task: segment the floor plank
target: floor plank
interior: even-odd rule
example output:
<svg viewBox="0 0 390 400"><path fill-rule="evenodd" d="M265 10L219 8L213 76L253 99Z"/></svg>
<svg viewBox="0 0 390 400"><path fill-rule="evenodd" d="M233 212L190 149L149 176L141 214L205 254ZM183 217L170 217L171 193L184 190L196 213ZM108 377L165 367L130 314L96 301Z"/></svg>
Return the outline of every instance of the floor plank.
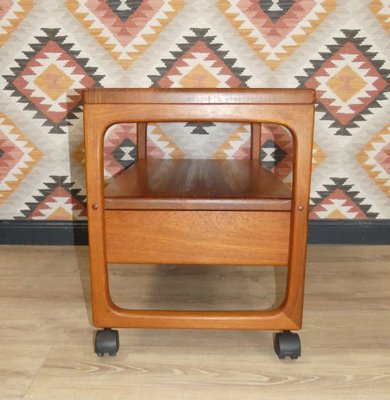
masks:
<svg viewBox="0 0 390 400"><path fill-rule="evenodd" d="M2 246L0 250L0 356L0 399L94 399L220 399L314 399L388 399L390 391L390 284L390 246L365 247L343 246L313 246L309 248L304 319L304 326L300 334L303 346L302 357L297 360L278 360L272 350L272 332L238 331L120 330L121 349L116 358L97 358L93 352L89 298L88 257L86 248L54 247ZM280 300L285 278L285 269L200 267L152 266L112 266L111 281L116 300L130 306L174 306L179 303L185 308L206 307L247 307L268 306Z"/></svg>
<svg viewBox="0 0 390 400"><path fill-rule="evenodd" d="M28 393L31 398L39 398L45 392L57 396L57 388L65 388L70 382L73 391L80 399L86 388L104 392L111 385L116 393L125 397L144 387L145 397L151 398L151 393L157 393L158 389L171 394L176 392L176 398L192 398L192 392L203 393L204 398L236 398L243 394L247 398L258 398L260 393L265 398L285 398L289 399L308 398L325 399L330 393L334 399L338 392L350 391L367 398L374 398L375 393L389 394L390 372L386 373L390 351L376 350L347 351L340 354L339 350L330 350L306 348L304 357L297 362L289 361L281 362L274 357L271 350L261 346L198 348L195 337L192 345L174 347L156 346L125 346L116 358L100 360L94 359L86 347L54 347Z"/></svg>
<svg viewBox="0 0 390 400"><path fill-rule="evenodd" d="M8 342L2 340L0 344L0 399L6 399L21 398L27 391L49 352L51 346L39 345L29 345L12 342ZM28 335L27 331L24 335Z"/></svg>

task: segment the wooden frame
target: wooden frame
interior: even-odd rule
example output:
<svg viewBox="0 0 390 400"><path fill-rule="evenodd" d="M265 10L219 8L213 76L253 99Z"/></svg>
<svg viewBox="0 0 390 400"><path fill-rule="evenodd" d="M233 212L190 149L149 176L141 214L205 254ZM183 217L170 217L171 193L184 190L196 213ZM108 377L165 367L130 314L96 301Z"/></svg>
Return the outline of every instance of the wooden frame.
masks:
<svg viewBox="0 0 390 400"><path fill-rule="evenodd" d="M315 94L313 90L299 89L119 89L92 89L84 91L84 119L89 232L91 287L94 325L98 327L139 328L185 328L296 330L302 326L308 212ZM289 231L283 240L288 240L288 250L285 257L280 258L287 260L288 276L285 297L281 305L273 310L245 311L190 311L134 310L123 309L114 304L109 293L107 244L116 233L107 225L112 221L109 216L121 211L105 210L103 164L103 140L105 132L112 124L137 122L139 131L139 158L146 158L146 122L170 122L186 121L243 122L252 124L252 146L260 145L261 123L270 122L286 126L292 133L294 152L292 198L287 222L283 226ZM278 217L282 211L265 211L271 218ZM252 159L260 159L259 150L252 150ZM131 220L134 211L122 210ZM115 259L115 251L110 250L110 259ZM145 215L156 211L144 211ZM217 260L213 258L212 263L218 264ZM258 259L259 266L264 260ZM172 210L165 213L179 211Z"/></svg>

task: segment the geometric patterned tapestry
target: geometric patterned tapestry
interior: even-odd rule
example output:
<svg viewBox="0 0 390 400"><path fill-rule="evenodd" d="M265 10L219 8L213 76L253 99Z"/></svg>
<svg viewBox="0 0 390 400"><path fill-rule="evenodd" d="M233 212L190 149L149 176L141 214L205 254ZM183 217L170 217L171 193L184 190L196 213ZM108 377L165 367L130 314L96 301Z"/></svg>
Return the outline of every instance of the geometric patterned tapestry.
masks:
<svg viewBox="0 0 390 400"><path fill-rule="evenodd" d="M314 88L317 94L310 219L390 219L390 5L388 0L220 0L216 1L154 0L78 0L50 1L10 0L0 2L0 219L47 220L81 220L86 218L86 203L81 90L93 87L208 87L234 88L271 87ZM188 123L154 123L148 125L147 156L155 158L194 158L241 159L250 156L250 126L240 123ZM262 136L261 163L287 182L291 182L292 144L288 131L281 126L265 123ZM136 159L136 131L133 123L111 126L105 137L105 175L108 179L129 167Z"/></svg>

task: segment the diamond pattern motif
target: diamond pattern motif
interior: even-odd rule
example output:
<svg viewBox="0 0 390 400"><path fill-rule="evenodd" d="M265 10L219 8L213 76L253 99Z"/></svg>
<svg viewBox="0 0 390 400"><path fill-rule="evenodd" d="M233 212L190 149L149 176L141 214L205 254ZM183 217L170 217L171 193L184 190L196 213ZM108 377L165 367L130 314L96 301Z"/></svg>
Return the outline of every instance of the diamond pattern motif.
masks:
<svg viewBox="0 0 390 400"><path fill-rule="evenodd" d="M202 2L179 0L70 0L60 1L2 0L0 4L0 160L0 219L85 219L85 183L82 109L81 90L90 87L231 87L308 87L316 89L317 99L311 192L312 218L341 218L345 219L390 218L389 138L390 86L390 6L387 0L352 1L318 0L223 0ZM149 123L147 147L148 157L169 158L248 158L250 153L250 126L241 122L231 123L189 121L180 123ZM261 162L289 185L292 179L291 167L293 147L288 132L280 126L263 123ZM105 178L114 177L133 163L137 157L135 125L125 124L111 127L105 138Z"/></svg>
<svg viewBox="0 0 390 400"><path fill-rule="evenodd" d="M376 218L378 214L371 211L372 206L368 204L365 204L365 199L357 189L349 182L348 178L331 178L330 183L324 185L324 189L317 192L315 196L311 198L312 206L310 218L316 219L318 218L325 219L361 219Z"/></svg>
<svg viewBox="0 0 390 400"><path fill-rule="evenodd" d="M244 68L237 66L237 59L228 56L229 52L223 48L223 44L217 39L216 35L212 34L208 28L191 28L191 34L182 38L181 42L177 45L177 49L172 50L167 58L162 59L162 66L157 67L158 75L148 75L152 82L152 87L205 87L247 87L247 82L251 76L243 74Z"/></svg>
<svg viewBox="0 0 390 400"><path fill-rule="evenodd" d="M86 218L87 214L86 207L86 196L80 194L81 190L74 188L74 182L70 182L68 176L50 176L50 181L44 184L45 187L38 190L38 195L32 196L33 200L24 205L28 208L21 211L24 217L17 217L17 219L48 220L64 220L81 219Z"/></svg>
<svg viewBox="0 0 390 400"><path fill-rule="evenodd" d="M372 45L366 44L367 40L359 30L348 30L344 29L334 39L335 44L326 45L327 51L319 53L319 59L311 60L312 68L305 69L307 76L297 76L301 86L316 89L318 105L317 110L324 113L322 119L332 121L331 128L335 128L335 135L352 135L353 129L359 127L359 122L364 121L366 116L372 113L372 109L380 107L379 101L388 100L386 95L390 88L390 71L385 60L378 56L378 52L373 50Z"/></svg>
<svg viewBox="0 0 390 400"><path fill-rule="evenodd" d="M184 4L184 0L169 0L165 1L161 0L125 1L118 0L105 2L98 0L67 0L66 5L70 11L98 42L102 46L106 49L117 62L126 70L156 39L159 35L182 8Z"/></svg>
<svg viewBox="0 0 390 400"><path fill-rule="evenodd" d="M293 52L305 42L310 34L335 8L335 0L299 0L295 1L285 0L237 0L219 0L218 6L223 14L264 62L273 70L286 60Z"/></svg>
<svg viewBox="0 0 390 400"><path fill-rule="evenodd" d="M5 89L11 91L11 97L21 103L25 104L24 110L34 111L33 118L45 120L43 125L49 127L49 133L66 134L65 128L70 125L70 120L77 118L76 114L81 112L81 89L101 86L100 82L103 76L94 74L98 68L89 67L88 59L79 57L81 51L73 49L75 45L66 41L67 37L62 35L59 29L42 28L44 35L34 37L38 41L30 45L31 51L24 51L25 58L16 59L17 66L12 69L13 74L3 76L8 83Z"/></svg>

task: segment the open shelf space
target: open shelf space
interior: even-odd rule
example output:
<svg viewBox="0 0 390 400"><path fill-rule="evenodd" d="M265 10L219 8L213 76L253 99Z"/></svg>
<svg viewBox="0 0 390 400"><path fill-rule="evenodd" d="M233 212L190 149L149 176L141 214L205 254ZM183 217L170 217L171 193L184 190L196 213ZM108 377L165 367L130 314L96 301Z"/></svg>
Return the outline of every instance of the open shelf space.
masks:
<svg viewBox="0 0 390 400"><path fill-rule="evenodd" d="M167 160L161 159L140 159L129 168L111 180L105 189L105 209L146 210L162 210L166 209L185 210L242 210L287 211L291 210L291 190L269 171L261 166L258 160L226 160L182 159Z"/></svg>

